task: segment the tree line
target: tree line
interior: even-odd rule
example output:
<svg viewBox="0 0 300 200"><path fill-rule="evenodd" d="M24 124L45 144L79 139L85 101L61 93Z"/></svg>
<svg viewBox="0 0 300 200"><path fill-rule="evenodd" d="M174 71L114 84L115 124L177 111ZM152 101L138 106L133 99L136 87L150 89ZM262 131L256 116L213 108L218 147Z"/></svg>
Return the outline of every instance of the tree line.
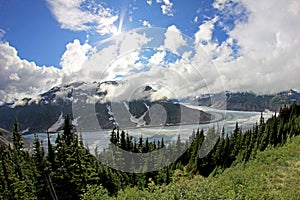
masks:
<svg viewBox="0 0 300 200"><path fill-rule="evenodd" d="M191 176L198 174L204 176L215 175L227 168L240 162L245 162L255 158L258 151L263 151L268 148L284 145L291 138L300 134L300 106L293 103L290 107L286 106L280 109L279 113L265 121L262 115L259 122L250 129L243 132L242 128L236 123L235 129L229 134L225 134L224 127L220 132L213 127L206 133L202 130L194 130L188 141L182 141L179 135L176 141L166 144L163 138L151 141L147 138L133 138L123 130L116 128L111 131L109 147L93 156L84 145L81 135L76 134L69 115L66 116L63 130L58 135L54 145L50 141L50 136L48 135L47 150L35 134L31 153L24 149L24 142L16 120L14 123L12 145L8 148L0 145L0 199L80 199L92 192L101 191L106 195L115 195L118 191L127 187L151 188L151 184L169 184L173 177L174 172L180 170L183 176ZM131 169L148 171L144 173L127 173L113 169L102 163L100 158L104 158L116 164L130 164ZM161 152L156 157L150 156L142 157L142 161L124 157L119 153L119 149L138 154ZM160 170L152 171L147 169L155 168L154 163L172 161L174 155L180 158ZM204 150L206 156L201 156ZM184 152L181 156L180 152Z"/></svg>

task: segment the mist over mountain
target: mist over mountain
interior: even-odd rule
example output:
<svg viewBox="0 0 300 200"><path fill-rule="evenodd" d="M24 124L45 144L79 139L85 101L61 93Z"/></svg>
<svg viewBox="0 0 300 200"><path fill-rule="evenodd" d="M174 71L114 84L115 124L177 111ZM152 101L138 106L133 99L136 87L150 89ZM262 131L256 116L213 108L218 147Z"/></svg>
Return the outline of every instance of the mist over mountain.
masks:
<svg viewBox="0 0 300 200"><path fill-rule="evenodd" d="M249 111L254 111L261 112L267 109L274 112L279 111L279 109L285 105L288 106L294 103L300 103L300 92L291 89L274 94L256 94L252 92L232 92L226 91L226 110ZM207 94L201 95L194 97L190 97L182 98L180 101L184 103L196 102L198 105L212 107L218 107L218 104L222 103L222 98L221 100L217 97L221 94L216 93L212 94Z"/></svg>
<svg viewBox="0 0 300 200"><path fill-rule="evenodd" d="M56 131L61 129L63 125L64 116L68 114L73 114L74 110L76 111L80 110L80 116L74 116L73 120L73 124L79 127L78 120L84 125L84 130L93 131L95 128L91 121L96 116L99 124L102 129L111 129L116 126L124 128L132 128L144 126L156 126L169 125L190 124L207 122L212 119L210 114L200 111L188 108L178 103L178 101L172 100L166 98L159 100L152 101L150 96L157 91L150 86L146 86L137 91L130 97L122 96L116 96L119 98L113 98L117 88L122 88L122 84L114 81L108 81L104 82L95 82L91 83L77 82L58 87L54 87L48 91L34 98L26 98L9 104L7 103L0 106L0 127L11 130L14 119L17 118L22 132L35 132ZM89 112L87 107L91 107L96 112ZM128 99L125 102L125 97Z"/></svg>
<svg viewBox="0 0 300 200"><path fill-rule="evenodd" d="M205 94L178 99L170 99L166 97L157 100L152 98L157 93L161 93L158 88L149 85L138 87L135 91L130 94L126 93L126 83L113 81L85 83L87 82L76 82L60 86L56 86L46 92L41 94L35 98L24 98L13 103L6 103L0 106L0 127L11 131L14 119L17 118L20 123L20 127L23 132L35 132L56 131L62 128L64 116L70 114L79 113L80 116L74 116L73 121L74 125L85 130L92 131L96 129L95 125L91 123L96 116L97 123L103 129L110 129L117 126L123 128L132 128L146 126L153 126L172 125L202 123L212 120L211 114L185 107L183 104L188 104L205 106L217 108L222 108L219 106L225 102L226 106L222 109L246 111L263 111L267 109L273 111L278 111L283 105L290 105L294 102L300 102L300 93L294 90L289 90L277 93L278 94L259 95L247 92L226 92L225 99L222 98L222 94L217 93L211 94Z"/></svg>

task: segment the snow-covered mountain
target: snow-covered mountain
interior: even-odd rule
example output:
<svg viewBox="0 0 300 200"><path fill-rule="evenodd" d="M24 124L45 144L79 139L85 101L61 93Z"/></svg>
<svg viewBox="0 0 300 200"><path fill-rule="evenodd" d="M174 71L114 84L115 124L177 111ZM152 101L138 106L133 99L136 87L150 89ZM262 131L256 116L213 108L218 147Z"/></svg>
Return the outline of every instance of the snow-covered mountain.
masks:
<svg viewBox="0 0 300 200"><path fill-rule="evenodd" d="M123 128L128 128L144 126L172 125L177 124L196 123L209 121L211 116L209 114L191 109L179 104L175 101L166 99L153 101L150 96L157 91L149 85L144 86L129 94L125 92L126 83L110 81L104 82L94 82L92 83L78 82L66 85L54 87L48 91L34 98L26 98L17 101L12 104L5 104L0 107L0 127L10 130L14 119L17 118L19 122L21 130L25 130L29 132L33 132L56 131L62 128L64 116L68 114L74 115L74 110L76 112L72 123L80 129L83 123L85 130L93 130L93 125L89 123L96 117L101 128L106 129L110 129L116 126Z"/></svg>
<svg viewBox="0 0 300 200"><path fill-rule="evenodd" d="M292 90L283 91L275 94L256 94L252 92L230 92L228 91L224 93L204 94L195 97L195 96L186 97L180 100L180 102L197 104L198 105L212 107L217 107L229 110L248 111L255 111L260 112L266 110L277 111L285 105L291 105L293 102L300 103L300 94L298 91L290 89Z"/></svg>

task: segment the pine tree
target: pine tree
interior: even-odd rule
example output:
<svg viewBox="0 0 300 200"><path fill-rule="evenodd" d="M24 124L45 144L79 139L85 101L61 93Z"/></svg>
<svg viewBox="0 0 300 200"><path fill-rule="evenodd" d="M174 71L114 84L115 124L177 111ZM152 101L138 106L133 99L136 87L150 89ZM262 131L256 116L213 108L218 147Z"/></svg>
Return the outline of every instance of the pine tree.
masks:
<svg viewBox="0 0 300 200"><path fill-rule="evenodd" d="M12 175L10 174L11 168L11 166L7 164L10 162L9 159L9 153L4 147L0 146L1 167L1 176L2 174L1 181L1 195L3 199L5 199L12 200L14 196L14 188L12 180Z"/></svg>
<svg viewBox="0 0 300 200"><path fill-rule="evenodd" d="M73 126L71 122L71 120L69 115L66 115L64 122L64 124L62 138L65 142L67 146L70 146L72 144L73 140L73 136L72 129L73 131Z"/></svg>
<svg viewBox="0 0 300 200"><path fill-rule="evenodd" d="M166 170L166 176L165 183L168 184L170 183L170 175L169 168L167 165Z"/></svg>
<svg viewBox="0 0 300 200"><path fill-rule="evenodd" d="M265 130L264 131L261 136L260 144L259 149L260 151L264 151L267 147L269 143L269 126L266 126Z"/></svg>
<svg viewBox="0 0 300 200"><path fill-rule="evenodd" d="M269 127L270 126L271 126L270 128L269 139L268 143L273 146L276 146L277 142L277 136L278 132L277 127L278 129L277 119L276 115L271 119Z"/></svg>
<svg viewBox="0 0 300 200"><path fill-rule="evenodd" d="M140 152L142 152L143 144L143 139L142 134L139 139L138 147Z"/></svg>
<svg viewBox="0 0 300 200"><path fill-rule="evenodd" d="M126 146L125 150L128 151L132 152L133 150L133 148L132 137L129 137L128 132L126 135Z"/></svg>
<svg viewBox="0 0 300 200"><path fill-rule="evenodd" d="M126 142L125 131L122 130L121 133L120 143L120 147L124 150L126 150Z"/></svg>
<svg viewBox="0 0 300 200"><path fill-rule="evenodd" d="M164 148L165 146L164 142L164 138L162 136L161 143L161 148Z"/></svg>
<svg viewBox="0 0 300 200"><path fill-rule="evenodd" d="M225 140L224 136L225 138L225 130L223 126L222 130L221 137L219 137L218 141L217 141L215 146L216 148L214 156L213 154L213 159L216 165L221 166L222 166L223 160L224 150Z"/></svg>
<svg viewBox="0 0 300 200"><path fill-rule="evenodd" d="M179 133L177 139L175 146L176 148L176 156L181 154L182 149L183 147L182 146L181 137Z"/></svg>
<svg viewBox="0 0 300 200"><path fill-rule="evenodd" d="M148 153L149 151L149 141L147 137L145 143L143 146L142 154L143 153Z"/></svg>
<svg viewBox="0 0 300 200"><path fill-rule="evenodd" d="M50 135L48 131L47 133L47 139L48 153L46 157L47 162L51 163L50 164L49 168L50 167L49 171L50 169L54 170L56 169L55 160L54 149L51 142L50 137Z"/></svg>
<svg viewBox="0 0 300 200"><path fill-rule="evenodd" d="M231 161L230 154L231 154L230 147L230 140L228 134L226 134L225 142L224 147L224 153L223 162L223 166L221 167L225 168L229 167L231 165Z"/></svg>
<svg viewBox="0 0 300 200"><path fill-rule="evenodd" d="M241 141L242 137L241 139L242 134L237 122L236 121L236 126L231 136L229 142L230 140L230 159L232 163L235 160L240 148L241 144Z"/></svg>
<svg viewBox="0 0 300 200"><path fill-rule="evenodd" d="M17 119L15 119L13 129L13 136L12 138L15 151L16 150L21 150L24 146L24 144L22 134L19 129L19 125Z"/></svg>
<svg viewBox="0 0 300 200"><path fill-rule="evenodd" d="M33 163L35 183L34 182L35 190L35 194L38 199L51 199L50 193L46 177L46 173L45 171L46 165L45 167L44 151L43 147L37 135L35 134L34 133L33 153L32 157L33 159Z"/></svg>

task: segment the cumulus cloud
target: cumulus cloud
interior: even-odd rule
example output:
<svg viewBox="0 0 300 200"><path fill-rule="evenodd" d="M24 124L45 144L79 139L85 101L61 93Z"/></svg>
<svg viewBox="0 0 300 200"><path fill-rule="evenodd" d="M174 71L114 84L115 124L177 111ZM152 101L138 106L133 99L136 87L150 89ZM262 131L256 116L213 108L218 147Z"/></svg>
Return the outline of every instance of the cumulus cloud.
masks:
<svg viewBox="0 0 300 200"><path fill-rule="evenodd" d="M142 23L143 26L150 28L151 26L150 22L146 20L145 19Z"/></svg>
<svg viewBox="0 0 300 200"><path fill-rule="evenodd" d="M232 1L242 5L230 6L227 0L218 0L213 6L219 10L222 16L239 15L242 9L247 8L247 21L242 17L234 18L234 26L229 28L219 16L207 20L200 25L194 36L191 44L174 24L163 31L159 29L153 30L146 33L140 30L136 30L118 35L93 47L86 42L82 44L76 39L65 46L66 50L61 59L62 70L51 67L38 67L35 63L20 59L17 54L17 50L4 41L0 45L0 100L11 100L17 95L22 97L38 93L66 81L70 82L77 81L102 81L115 79L117 74L124 77L124 83L111 95L126 98L134 91L144 91L139 89L149 84L156 91L151 95L151 99L158 99L164 96L182 97L188 95L199 95L199 93L216 92L227 90L235 91L276 92L292 88L300 90L300 81L299 77L300 71L300 29L299 25L300 11L300 2L296 0L281 1L263 0L257 2L245 1ZM223 27L229 37L221 43L212 40L216 25ZM138 53L144 48L152 48L157 47L157 52L149 56L148 63L143 63L140 59L142 55ZM165 59L170 56L170 52L179 55L179 59L172 58L170 63L164 63ZM170 1L156 0L162 4L171 4ZM85 31L85 23L77 22ZM81 5L79 1L74 1L72 5ZM160 67L161 63L167 64L167 67ZM190 46L190 51L186 51L185 46ZM135 69L140 73L132 73ZM145 65L150 68L144 70Z"/></svg>
<svg viewBox="0 0 300 200"><path fill-rule="evenodd" d="M164 41L163 48L165 48L171 50L173 52L178 54L179 48L186 44L186 42L183 37L181 31L174 25L168 27L164 35L165 35L165 39Z"/></svg>
<svg viewBox="0 0 300 200"><path fill-rule="evenodd" d="M3 102L12 102L16 99L21 99L25 97L33 97L42 91L46 91L55 85L61 83L61 77L60 70L54 67L38 66L33 62L29 62L20 58L17 54L17 50L6 42L0 42L0 101Z"/></svg>
<svg viewBox="0 0 300 200"><path fill-rule="evenodd" d="M147 4L151 6L152 4L152 0L147 0L147 2L146 0Z"/></svg>
<svg viewBox="0 0 300 200"><path fill-rule="evenodd" d="M94 48L90 45L87 43L83 43L85 44L81 45L79 40L75 39L74 41L67 44L66 46L66 50L62 56L60 64L61 65L64 72L64 73L68 74L72 73L77 72L82 68L83 63L87 61L88 57L89 57L95 52L95 48Z"/></svg>
<svg viewBox="0 0 300 200"><path fill-rule="evenodd" d="M102 35L106 34L113 33L115 26L114 24L119 17L109 8L104 7L103 5L99 4L92 0L86 5L84 0L47 0L51 11L56 19L61 25L62 29L67 29L75 31L86 31L95 30Z"/></svg>
<svg viewBox="0 0 300 200"><path fill-rule="evenodd" d="M197 17L199 16L195 16L194 21L193 19L194 23L197 23L199 18Z"/></svg>
<svg viewBox="0 0 300 200"><path fill-rule="evenodd" d="M219 17L215 17L209 20L205 21L200 25L198 31L195 33L194 38L195 50L197 54L194 59L194 61L197 60L206 60L207 64L213 61L218 64L222 63L226 63L233 60L238 55L234 55L233 48L236 45L233 38L230 37L219 45L218 42L213 40L213 35L216 23L218 23Z"/></svg>
<svg viewBox="0 0 300 200"><path fill-rule="evenodd" d="M235 90L251 90L261 92L274 92L291 88L300 89L300 80L298 77L300 73L300 66L299 62L300 52L300 37L299 33L300 29L298 20L300 17L300 2L296 0L282 1L263 0L258 2L243 1L244 5L250 12L248 21L244 23L238 23L234 29L228 32L231 39L235 39L240 47L239 52L241 56L229 63L219 62L220 72L226 76L228 88Z"/></svg>
<svg viewBox="0 0 300 200"><path fill-rule="evenodd" d="M300 39L298 21L300 14L300 2L295 0L281 1L264 0L258 2L218 0L212 5L220 11L221 15L208 20L202 23L194 36L195 40L194 42L195 56L190 60L205 77L207 84L213 90L220 90L224 89L234 91L253 91L261 93L272 93L292 88L300 90L300 80L298 77L300 73L300 66L299 62L300 52ZM229 37L220 44L216 41L212 41L216 25L223 27ZM233 21L231 25L225 24L223 17L231 16ZM218 69L215 74L209 71L214 68ZM243 11L245 16L240 16Z"/></svg>
<svg viewBox="0 0 300 200"><path fill-rule="evenodd" d="M213 4L214 8L219 11L218 14L219 18L218 22L219 26L223 27L226 31L230 31L230 30L234 29L236 24L243 23L247 22L248 18L248 16L250 13L246 6L245 5L241 0L233 0L235 1L227 0L216 0Z"/></svg>
<svg viewBox="0 0 300 200"><path fill-rule="evenodd" d="M135 67L130 65L133 65L137 56L133 56L133 55L129 53L139 49L146 44L152 39L147 37L144 33L140 33L135 30L122 34L116 35L110 39L102 42L96 45L96 52L93 52L83 64L80 70L76 74L79 76L74 76L72 80L88 81L95 80L100 81L111 80L118 74L124 74L124 70L126 71ZM120 64L120 58L123 61Z"/></svg>
<svg viewBox="0 0 300 200"><path fill-rule="evenodd" d="M227 0L215 0L213 4L213 7L220 10L223 10L225 6L225 4Z"/></svg>
<svg viewBox="0 0 300 200"><path fill-rule="evenodd" d="M174 25L165 30L158 29L148 31L155 35L159 34L166 37L158 37L151 39L151 35L143 33L138 34L134 32L125 34L108 47L106 47L100 52L91 57L90 62L97 63L102 63L104 58L108 58L102 53L107 52L107 54L115 58L103 72L106 76L107 80L113 80L115 75L122 75L121 83L118 87L114 86L106 89L110 89L107 98L122 101L127 100L132 97L137 98L141 98L147 96L152 100L156 100L164 98L180 98L189 95L196 95L200 92L209 93L204 77L209 74L198 69L203 65L203 61L196 63L189 62L188 58L192 56L192 41L187 41L181 33ZM131 43L139 44L132 48L128 48L123 54L118 52L123 42L127 41L127 37L131 38ZM149 85L153 88L152 94L147 93L142 89ZM139 73L132 73L131 69L138 69ZM208 66L205 66L207 71L211 73L216 77L214 73L210 71ZM143 48L146 48L145 54L141 54ZM133 41L138 35L141 39ZM140 60L143 56L147 56L142 61ZM150 45L154 41L155 46ZM181 47L187 46L191 49ZM215 81L215 77L210 79ZM179 55L172 58L175 54ZM118 40L122 38L122 42ZM98 68L100 72L102 70Z"/></svg>
<svg viewBox="0 0 300 200"><path fill-rule="evenodd" d="M162 4L161 7L162 14L169 16L174 16L173 3L169 0L158 0L155 2Z"/></svg>
<svg viewBox="0 0 300 200"><path fill-rule="evenodd" d="M17 73L13 73L9 75L9 79L11 80L18 81L20 80L20 78Z"/></svg>
<svg viewBox="0 0 300 200"><path fill-rule="evenodd" d="M166 52L164 51L160 51L162 52L158 52L156 53L152 56L151 57L149 60L149 63L154 65L158 65L163 63L164 61L165 55L166 57Z"/></svg>
<svg viewBox="0 0 300 200"><path fill-rule="evenodd" d="M215 24L218 19L218 17L214 17L213 19L209 20L206 21L199 26L199 30L195 33L194 38L195 36L195 43L206 43L211 42L212 36L214 30Z"/></svg>

